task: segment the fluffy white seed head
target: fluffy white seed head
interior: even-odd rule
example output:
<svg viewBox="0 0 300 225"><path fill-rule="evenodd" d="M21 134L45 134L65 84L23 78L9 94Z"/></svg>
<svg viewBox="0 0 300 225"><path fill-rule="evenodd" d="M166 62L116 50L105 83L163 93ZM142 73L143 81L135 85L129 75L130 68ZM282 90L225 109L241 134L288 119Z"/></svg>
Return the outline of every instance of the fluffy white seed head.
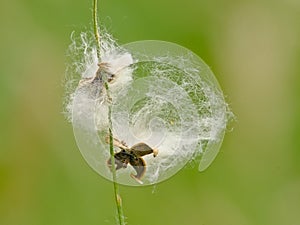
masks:
<svg viewBox="0 0 300 225"><path fill-rule="evenodd" d="M142 169L146 169L140 177L137 170L132 163L123 164L123 168L117 169L117 182L127 185L145 185L154 184L170 177L182 168L189 161L201 156L199 170L201 171L208 167L217 154L223 139L230 113L216 79L206 64L192 52L175 44L157 41L148 41L131 43L120 47L115 44L110 37L102 39L101 61L98 62L96 51L86 35L82 34L80 40L81 44L73 43L70 50L76 53L80 48L82 56L77 63L74 71L81 75L79 79L89 79L94 77L100 65L105 73L113 75L113 80L109 82L111 99L107 99L107 94L101 82L91 85L85 85L74 88L69 97L68 111L73 124L75 137L80 150L90 166L100 174L108 179L112 179L112 175L107 163L110 156L107 142L108 128L108 107L111 103L112 111L113 136L119 141L126 145L129 153L131 147L139 143L144 143L153 149L152 153L141 157L145 164ZM120 152L123 148L115 145L115 153Z"/></svg>

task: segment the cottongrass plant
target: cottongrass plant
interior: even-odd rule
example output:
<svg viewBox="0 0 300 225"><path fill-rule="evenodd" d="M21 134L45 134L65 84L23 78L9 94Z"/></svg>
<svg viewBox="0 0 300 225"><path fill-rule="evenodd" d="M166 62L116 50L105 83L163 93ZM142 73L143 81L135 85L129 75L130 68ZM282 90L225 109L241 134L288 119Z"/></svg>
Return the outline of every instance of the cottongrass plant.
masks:
<svg viewBox="0 0 300 225"><path fill-rule="evenodd" d="M122 202L119 192L119 184L134 186L152 185L167 179L174 175L190 161L199 161L199 171L205 170L215 158L220 148L228 122L232 116L219 85L211 70L199 57L189 50L176 44L162 41L139 41L119 46L109 34L103 29L99 30L97 11L97 0L93 0L93 33L82 32L79 36L72 34L72 41L68 53L72 61L67 69L67 79L66 88L68 94L66 108L68 117L72 123L76 142L83 156L87 162L98 174L112 181L117 209L118 224L125 225Z"/></svg>

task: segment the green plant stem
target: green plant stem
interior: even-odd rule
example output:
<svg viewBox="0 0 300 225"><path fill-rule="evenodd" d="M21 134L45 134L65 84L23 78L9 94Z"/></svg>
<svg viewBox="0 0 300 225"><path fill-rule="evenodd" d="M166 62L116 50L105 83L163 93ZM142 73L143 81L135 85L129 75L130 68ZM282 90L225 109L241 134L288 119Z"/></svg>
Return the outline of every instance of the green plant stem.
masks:
<svg viewBox="0 0 300 225"><path fill-rule="evenodd" d="M99 29L98 22L98 15L97 4L98 6L97 0L93 0L93 18L94 34L96 42L97 48L97 57L99 61L101 57L100 51L101 53L101 49L100 38L98 27Z"/></svg>
<svg viewBox="0 0 300 225"><path fill-rule="evenodd" d="M116 171L114 153L113 141L112 126L112 116L111 103L112 99L111 99L109 87L106 79L102 79L104 80L104 86L106 90L108 102L109 102L108 107L108 113L109 129L108 127L109 133L109 148L111 159L111 168L113 179L114 194L117 208L118 220L120 225L125 225L125 221L124 217L122 204L122 200L119 194L119 186L117 182L115 181L117 180L116 175ZM97 57L100 62L101 51L100 34L99 36L98 26L97 5L97 0L94 0L93 14L94 28L94 33L97 46Z"/></svg>
<svg viewBox="0 0 300 225"><path fill-rule="evenodd" d="M117 182L116 181L116 173L115 162L113 144L112 124L111 109L111 102L108 107L108 111L109 129L109 143L110 147L111 163L112 167L111 167L113 178L114 194L117 207L118 218L119 222L120 225L125 225L124 212L123 214L122 200L120 195L119 194L119 186ZM108 84L107 82L104 83L107 94L107 98L111 101Z"/></svg>

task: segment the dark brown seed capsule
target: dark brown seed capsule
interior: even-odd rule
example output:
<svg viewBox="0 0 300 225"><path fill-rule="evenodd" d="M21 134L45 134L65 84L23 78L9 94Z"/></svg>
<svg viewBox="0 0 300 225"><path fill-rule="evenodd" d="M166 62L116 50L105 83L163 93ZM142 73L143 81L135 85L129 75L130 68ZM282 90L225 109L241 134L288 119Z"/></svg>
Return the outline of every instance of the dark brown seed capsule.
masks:
<svg viewBox="0 0 300 225"><path fill-rule="evenodd" d="M121 149L121 151L114 154L115 162L116 166L116 170L123 168L127 168L128 163L129 164L133 167L136 172L136 175L132 174L131 173L131 177L135 179L138 183L142 184L141 178L144 176L146 169L146 162L140 157L153 153L153 156L156 157L158 153L158 149L152 149L151 147L144 143L139 143L134 145L130 148L127 147L126 143L115 138L113 138L113 145ZM108 165L111 169L111 160L110 158L107 162ZM106 137L106 142L109 143L109 137Z"/></svg>

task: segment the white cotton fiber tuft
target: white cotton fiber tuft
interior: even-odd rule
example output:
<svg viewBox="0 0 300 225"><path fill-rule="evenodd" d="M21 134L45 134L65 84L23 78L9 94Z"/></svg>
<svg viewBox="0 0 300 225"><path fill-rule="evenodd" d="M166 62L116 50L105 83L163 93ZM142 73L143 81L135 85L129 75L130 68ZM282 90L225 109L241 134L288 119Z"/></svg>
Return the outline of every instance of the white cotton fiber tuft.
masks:
<svg viewBox="0 0 300 225"><path fill-rule="evenodd" d="M79 85L70 95L69 107L76 140L80 150L89 165L97 172L105 178L112 180L112 174L107 163L110 156L107 140L108 130L108 107L111 103L113 136L128 149L137 144L144 143L151 148L155 149L155 153L143 156L142 159L146 165L144 173L140 180L135 177L136 171L133 166L129 164L117 170L117 182L122 184L135 186L155 184L169 178L181 169L190 161L200 157L199 171L207 168L215 158L221 145L230 113L218 83L208 66L196 55L187 49L175 44L159 41L145 41L130 43L120 47L109 38L106 44L102 39L103 45L101 61L97 62L96 50L89 45L87 39L82 39L83 43L82 52L84 56L77 65L76 71L81 73L81 79L93 77L98 69L98 63L103 64L103 71L114 76L113 80L108 83L110 92L110 100L102 83ZM115 146L115 153L121 152L122 147Z"/></svg>

